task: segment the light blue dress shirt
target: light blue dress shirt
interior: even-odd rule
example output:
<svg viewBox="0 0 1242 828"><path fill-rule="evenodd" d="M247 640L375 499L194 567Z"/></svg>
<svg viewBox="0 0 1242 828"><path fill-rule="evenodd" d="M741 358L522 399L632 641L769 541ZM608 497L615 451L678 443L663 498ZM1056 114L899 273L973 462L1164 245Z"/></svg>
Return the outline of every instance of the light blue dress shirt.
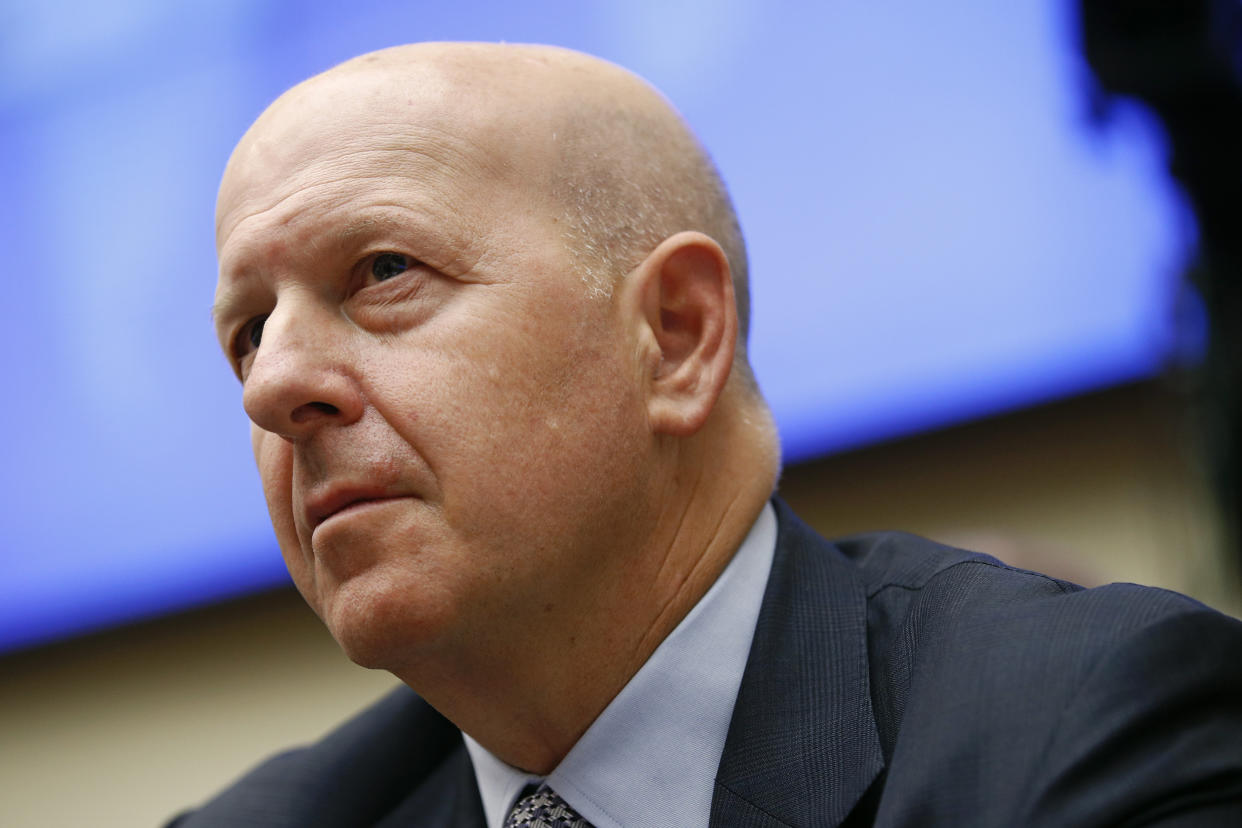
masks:
<svg viewBox="0 0 1242 828"><path fill-rule="evenodd" d="M710 589L599 716L545 781L505 764L467 735L465 741L474 767L489 828L501 828L510 807L527 784L545 782L596 828L629 828L707 825L715 778L773 560L778 526L771 503L766 505L736 554Z"/></svg>

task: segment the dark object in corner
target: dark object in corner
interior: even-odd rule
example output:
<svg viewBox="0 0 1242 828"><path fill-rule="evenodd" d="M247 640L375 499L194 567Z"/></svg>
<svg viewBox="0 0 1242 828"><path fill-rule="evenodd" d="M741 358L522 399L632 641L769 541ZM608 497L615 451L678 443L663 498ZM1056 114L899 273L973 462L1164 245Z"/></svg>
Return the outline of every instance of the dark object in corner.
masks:
<svg viewBox="0 0 1242 828"><path fill-rule="evenodd" d="M1170 171L1186 193L1196 216L1200 236L1197 259L1187 273L1204 301L1209 325L1207 357L1192 377L1207 464L1213 476L1234 554L1242 554L1242 332L1242 52L1242 4L1235 0L1080 0L1082 49L1096 79L1103 105L1114 95L1135 98L1150 108L1162 123L1170 145Z"/></svg>

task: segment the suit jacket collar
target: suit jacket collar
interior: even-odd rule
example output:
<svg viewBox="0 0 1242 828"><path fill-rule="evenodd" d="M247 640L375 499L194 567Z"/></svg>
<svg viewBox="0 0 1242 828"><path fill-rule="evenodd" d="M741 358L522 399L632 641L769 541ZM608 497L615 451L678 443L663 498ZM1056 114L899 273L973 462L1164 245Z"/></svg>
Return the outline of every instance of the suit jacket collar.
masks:
<svg viewBox="0 0 1242 828"><path fill-rule="evenodd" d="M871 703L868 668L866 595L855 570L837 549L804 525L780 499L774 501L779 525L776 554L718 772L711 816L711 825L841 825L882 771L884 763Z"/></svg>

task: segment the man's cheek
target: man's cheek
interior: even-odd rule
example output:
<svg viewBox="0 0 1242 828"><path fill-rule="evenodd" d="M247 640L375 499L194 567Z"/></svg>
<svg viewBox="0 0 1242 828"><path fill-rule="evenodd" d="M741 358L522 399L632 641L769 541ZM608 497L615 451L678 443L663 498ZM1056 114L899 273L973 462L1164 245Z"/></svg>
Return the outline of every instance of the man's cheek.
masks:
<svg viewBox="0 0 1242 828"><path fill-rule="evenodd" d="M301 550L295 522L292 486L292 451L288 442L275 435L252 426L252 446L272 524L283 555L292 568L294 553Z"/></svg>
<svg viewBox="0 0 1242 828"><path fill-rule="evenodd" d="M289 443L279 437L252 424L251 429L251 443L257 469L270 505L272 495L283 491L287 498L291 493L292 452Z"/></svg>
<svg viewBox="0 0 1242 828"><path fill-rule="evenodd" d="M295 510L292 489L292 450L288 443L277 436L256 428L253 440L256 461L262 481L264 494L274 531L283 560L294 584L313 611L319 613L319 602L316 592L313 555L308 541L304 544L299 536L294 516Z"/></svg>

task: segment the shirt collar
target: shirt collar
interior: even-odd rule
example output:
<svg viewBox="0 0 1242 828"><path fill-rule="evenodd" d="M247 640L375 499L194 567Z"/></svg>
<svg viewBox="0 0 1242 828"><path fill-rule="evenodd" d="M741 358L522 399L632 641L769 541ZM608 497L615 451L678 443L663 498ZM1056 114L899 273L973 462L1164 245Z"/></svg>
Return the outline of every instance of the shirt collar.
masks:
<svg viewBox="0 0 1242 828"><path fill-rule="evenodd" d="M545 781L588 821L600 828L643 826L706 826L718 767L774 555L777 531L775 513L770 503L766 505L736 554L710 589L610 703ZM489 828L500 828L514 800L526 785L542 781L499 760L470 737L465 734Z"/></svg>

